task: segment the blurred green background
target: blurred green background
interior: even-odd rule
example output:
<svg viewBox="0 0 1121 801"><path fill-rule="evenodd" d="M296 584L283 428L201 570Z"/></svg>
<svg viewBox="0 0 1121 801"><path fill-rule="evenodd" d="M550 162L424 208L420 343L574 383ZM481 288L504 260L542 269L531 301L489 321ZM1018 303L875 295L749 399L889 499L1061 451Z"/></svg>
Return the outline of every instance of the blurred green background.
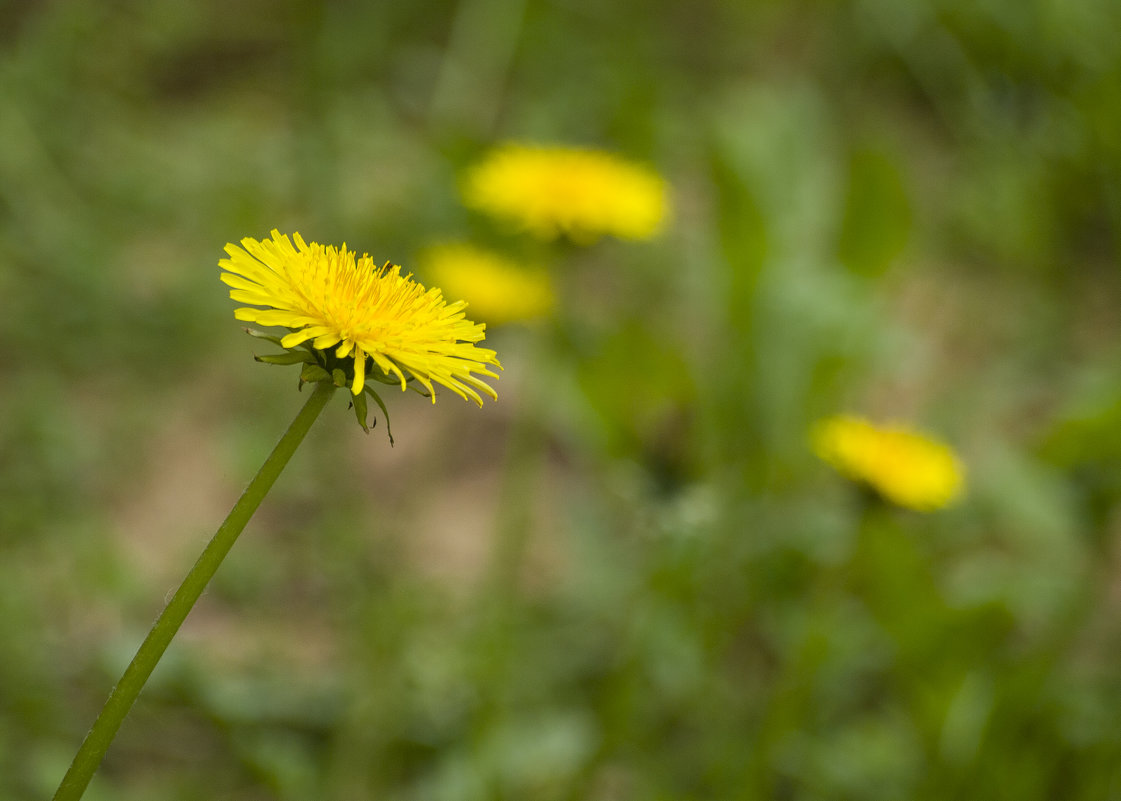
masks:
<svg viewBox="0 0 1121 801"><path fill-rule="evenodd" d="M462 170L504 139L601 147L656 167L673 186L674 220L659 240L568 249L553 264L566 302L554 321L490 332L504 365L499 402L479 410L446 392L438 404L387 391L396 447L379 426L365 437L340 401L327 410L156 671L86 796L94 801L453 800L1121 799L1121 95L1121 6L1111 0L698 0L472 0L416 3L0 1L0 799L46 799L154 616L299 406L295 370L253 364L261 345L241 333L216 265L225 243L279 229L408 265L431 242L463 236L524 248L459 204ZM806 432L815 419L843 410L912 422L952 443L969 469L967 498L930 516L872 507L809 452Z"/></svg>

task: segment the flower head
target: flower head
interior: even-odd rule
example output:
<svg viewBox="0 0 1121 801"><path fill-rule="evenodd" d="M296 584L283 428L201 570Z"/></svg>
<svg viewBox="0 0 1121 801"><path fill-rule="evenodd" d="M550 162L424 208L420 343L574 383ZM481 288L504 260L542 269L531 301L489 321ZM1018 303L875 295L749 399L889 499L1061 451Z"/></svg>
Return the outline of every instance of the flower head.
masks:
<svg viewBox="0 0 1121 801"><path fill-rule="evenodd" d="M263 308L241 307L234 312L237 319L291 330L278 341L283 348L310 347L326 367L344 359L353 395L362 394L370 359L388 382L399 382L404 390L410 377L423 385L435 403L434 382L482 406L480 392L496 399L496 392L478 376L498 377L488 366L501 368L494 351L474 345L485 338L485 326L465 319L465 302L446 303L439 288L426 288L388 262L379 268L366 253L360 257L346 248L307 243L296 233L291 239L273 229L270 240L242 239L241 246L226 244L228 258L220 260L221 280L231 287L231 299Z"/></svg>
<svg viewBox="0 0 1121 801"><path fill-rule="evenodd" d="M464 201L470 207L515 223L543 240L565 235L581 243L594 241L604 234L634 240L649 239L661 230L667 213L667 190L664 180L654 172L604 152L586 149L536 146L511 143L500 147L467 173L463 186Z"/></svg>
<svg viewBox="0 0 1121 801"><path fill-rule="evenodd" d="M425 275L451 293L468 301L475 315L494 324L531 320L548 314L555 304L555 293L548 274L542 270L523 266L499 254L465 243L449 243L430 247L421 254L419 265Z"/></svg>
<svg viewBox="0 0 1121 801"><path fill-rule="evenodd" d="M920 511L931 511L946 506L960 495L964 480L964 469L953 450L947 445L903 426L876 426L861 418L852 416L836 416L817 423L812 433L812 443L816 454L843 474L870 487L887 500L900 506Z"/></svg>

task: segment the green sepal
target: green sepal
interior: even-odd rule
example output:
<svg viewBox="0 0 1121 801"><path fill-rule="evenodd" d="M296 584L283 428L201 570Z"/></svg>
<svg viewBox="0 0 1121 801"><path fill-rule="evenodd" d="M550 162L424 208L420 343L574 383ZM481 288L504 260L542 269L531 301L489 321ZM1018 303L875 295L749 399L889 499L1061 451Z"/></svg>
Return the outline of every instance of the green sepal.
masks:
<svg viewBox="0 0 1121 801"><path fill-rule="evenodd" d="M298 387L301 390L304 383L330 382L336 386L349 388L353 382L353 372L334 365L344 361L349 369L351 360L338 360L331 352L317 350L306 341L292 348L284 348L281 337L246 327L244 331L251 336L270 342L284 349L284 353L253 356L257 362L275 365L302 364ZM358 422L367 434L376 424L376 418L373 424L367 422L369 409L365 395L372 397L384 416L388 438L392 447L394 440L390 426L388 409L379 394L368 385L363 384L363 393L351 397L351 404ZM402 383L397 376L383 373L379 370L369 370L366 374L367 381L372 380L385 385L397 387ZM405 384L424 397L430 397L429 393L409 378Z"/></svg>
<svg viewBox="0 0 1121 801"><path fill-rule="evenodd" d="M364 385L364 393L370 395L375 401L381 410L386 423L387 434L392 447L394 442L391 430L389 414L386 406L380 396L370 386ZM365 407L365 400L363 396L363 404Z"/></svg>
<svg viewBox="0 0 1121 801"><path fill-rule="evenodd" d="M251 328L246 327L242 329L248 334L256 338L263 339L279 346L284 347L281 343L281 337L277 336Z"/></svg>
<svg viewBox="0 0 1121 801"><path fill-rule="evenodd" d="M317 364L308 363L304 366L301 372L300 377L301 384L327 381L331 382L331 376L321 367Z"/></svg>
<svg viewBox="0 0 1121 801"><path fill-rule="evenodd" d="M367 423L367 405L364 393L352 396L351 404L358 422L366 434L369 433L370 427Z"/></svg>
<svg viewBox="0 0 1121 801"><path fill-rule="evenodd" d="M298 348L306 351L310 354L315 354L315 350L310 341L304 341L292 347L286 347L282 344L284 338L255 329L244 327L243 330L251 336L270 342L279 346L290 352L294 352Z"/></svg>
<svg viewBox="0 0 1121 801"><path fill-rule="evenodd" d="M287 351L280 354L270 354L262 356L255 355L254 359L258 362L275 365L288 365L301 363L308 364L312 364L316 361L311 353L299 353L292 351Z"/></svg>
<svg viewBox="0 0 1121 801"><path fill-rule="evenodd" d="M401 379L394 375L384 373L379 369L374 369L367 372L367 380L373 380L385 385L394 386L401 386Z"/></svg>

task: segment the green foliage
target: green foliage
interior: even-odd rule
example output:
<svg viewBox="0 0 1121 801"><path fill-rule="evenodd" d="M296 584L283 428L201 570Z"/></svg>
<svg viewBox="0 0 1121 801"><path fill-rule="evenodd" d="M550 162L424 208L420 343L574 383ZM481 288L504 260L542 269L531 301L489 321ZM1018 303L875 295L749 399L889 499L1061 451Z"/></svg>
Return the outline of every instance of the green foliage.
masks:
<svg viewBox="0 0 1121 801"><path fill-rule="evenodd" d="M647 800L1103 799L1121 793L1119 544L1121 225L1121 5L1107 0L1038 3L874 0L817 2L464 0L458 3L60 2L9 4L0 38L0 353L0 799L48 798L94 715L160 606L300 403L293 372L257 366L217 273L222 244L279 228L404 264L429 243L474 235L549 263L561 289L561 312L538 326L487 331L504 366L499 403L480 410L447 394L435 405L388 385L373 401L394 420L397 446L358 433L342 406L327 410L158 668L86 797L96 799ZM604 147L657 167L673 186L674 223L655 241L552 249L513 238L460 207L457 178L492 143L515 139ZM954 444L969 469L966 501L929 516L878 507L812 457L805 436L815 419L842 411L914 421Z"/></svg>
<svg viewBox="0 0 1121 801"><path fill-rule="evenodd" d="M837 248L839 259L854 272L872 277L881 277L900 255L906 244L910 223L910 202L908 192L898 166L892 156L873 149L858 149L850 155L848 187Z"/></svg>

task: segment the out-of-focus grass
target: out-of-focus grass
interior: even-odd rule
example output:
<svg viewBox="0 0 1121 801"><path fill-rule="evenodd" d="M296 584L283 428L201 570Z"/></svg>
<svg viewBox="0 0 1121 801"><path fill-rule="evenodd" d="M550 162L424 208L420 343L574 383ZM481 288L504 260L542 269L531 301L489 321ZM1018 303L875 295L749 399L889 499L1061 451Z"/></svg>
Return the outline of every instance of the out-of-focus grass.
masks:
<svg viewBox="0 0 1121 801"><path fill-rule="evenodd" d="M606 243L553 258L567 306L547 325L491 332L506 367L498 403L479 411L448 396L435 406L389 392L397 445L359 433L341 407L327 413L173 645L90 789L89 799L648 799L1107 798L1121 791L1117 514L1121 468L1118 353L1121 12L1107 0L1032 5L956 1L630 3L470 0L457 4L291 3L8 3L0 52L0 798L45 798L150 621L298 404L291 372L254 365L216 273L223 243L281 228L406 264L430 242L466 235L532 251L458 205L457 176L491 143L511 138L602 146L658 166L675 187L672 230L652 244ZM928 517L870 508L809 454L805 431L818 416L848 410L923 423L957 446L969 468L969 496L960 506Z"/></svg>

